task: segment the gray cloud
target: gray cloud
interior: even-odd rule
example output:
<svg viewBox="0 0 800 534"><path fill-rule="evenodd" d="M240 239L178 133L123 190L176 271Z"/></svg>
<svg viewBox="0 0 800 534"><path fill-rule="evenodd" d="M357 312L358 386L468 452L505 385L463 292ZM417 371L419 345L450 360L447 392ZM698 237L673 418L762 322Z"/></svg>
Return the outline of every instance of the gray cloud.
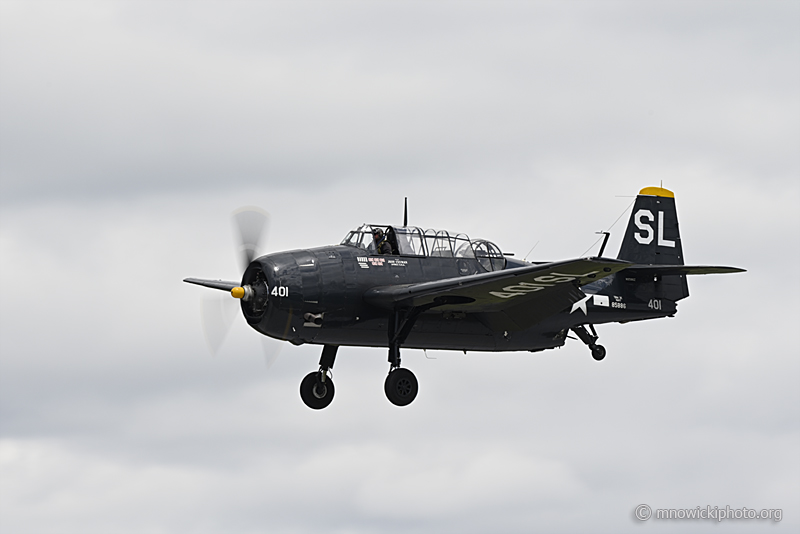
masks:
<svg viewBox="0 0 800 534"><path fill-rule="evenodd" d="M789 67L798 52L791 5L765 11L754 4L678 9L667 4L585 6L552 4L456 5L448 4L234 4L225 10L212 3L189 9L185 3L41 4L6 7L2 134L4 198L34 194L115 194L191 187L209 189L244 183L268 183L282 186L363 176L408 176L433 171L447 177L491 170L524 172L570 161L586 167L615 165L621 161L722 163L729 172L743 168L770 177L786 166L796 171L798 73Z"/></svg>

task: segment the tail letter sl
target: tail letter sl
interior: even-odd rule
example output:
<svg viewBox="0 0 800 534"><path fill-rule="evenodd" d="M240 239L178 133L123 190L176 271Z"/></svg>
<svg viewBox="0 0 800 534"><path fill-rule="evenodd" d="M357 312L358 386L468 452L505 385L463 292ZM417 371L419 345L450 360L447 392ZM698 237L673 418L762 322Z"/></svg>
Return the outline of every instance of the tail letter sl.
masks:
<svg viewBox="0 0 800 534"><path fill-rule="evenodd" d="M653 229L649 223L654 220L653 213L645 209L640 209L636 214L634 218L634 222L638 229L647 234L643 235L638 232L633 235L639 244L646 245L652 242L654 235ZM675 247L675 241L665 239L663 235L664 221L664 211L658 211L658 246ZM644 217L648 222L643 222Z"/></svg>

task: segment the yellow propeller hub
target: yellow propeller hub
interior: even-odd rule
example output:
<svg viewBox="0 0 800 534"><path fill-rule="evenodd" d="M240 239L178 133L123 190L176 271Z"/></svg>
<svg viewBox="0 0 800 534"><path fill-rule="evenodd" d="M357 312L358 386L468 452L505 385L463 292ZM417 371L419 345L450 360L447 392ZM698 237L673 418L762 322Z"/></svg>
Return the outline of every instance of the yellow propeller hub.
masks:
<svg viewBox="0 0 800 534"><path fill-rule="evenodd" d="M242 287L234 287L231 291L231 295L235 298L240 299L244 298L245 294L246 293L244 288Z"/></svg>

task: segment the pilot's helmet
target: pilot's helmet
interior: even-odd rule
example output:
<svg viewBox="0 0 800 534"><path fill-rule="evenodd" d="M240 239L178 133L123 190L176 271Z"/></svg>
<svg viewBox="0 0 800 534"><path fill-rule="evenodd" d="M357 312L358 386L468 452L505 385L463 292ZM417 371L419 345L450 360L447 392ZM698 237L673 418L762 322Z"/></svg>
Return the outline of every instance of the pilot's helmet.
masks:
<svg viewBox="0 0 800 534"><path fill-rule="evenodd" d="M380 239L383 235L383 231L379 228L377 228L373 230L373 236L378 239Z"/></svg>

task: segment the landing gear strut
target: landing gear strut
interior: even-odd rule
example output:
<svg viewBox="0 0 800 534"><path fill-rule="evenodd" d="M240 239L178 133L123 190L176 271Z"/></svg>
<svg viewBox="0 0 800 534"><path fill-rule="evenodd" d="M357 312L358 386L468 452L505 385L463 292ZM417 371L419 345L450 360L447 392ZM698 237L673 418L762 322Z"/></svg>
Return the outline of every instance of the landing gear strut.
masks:
<svg viewBox="0 0 800 534"><path fill-rule="evenodd" d="M418 382L414 374L409 370L401 367L400 347L412 329L414 323L421 312L434 306L419 307L408 310L395 310L389 318L388 330L389 344L388 360L390 364L390 370L384 384L384 391L389 401L396 406L406 406L414 400L418 392Z"/></svg>
<svg viewBox="0 0 800 534"><path fill-rule="evenodd" d="M320 367L318 371L310 373L302 380L300 387L300 394L303 401L309 408L316 409L321 409L327 407L333 399L335 391L333 382L328 372L333 366L338 346L334 345L324 345L322 355L319 363Z"/></svg>
<svg viewBox="0 0 800 534"><path fill-rule="evenodd" d="M589 325L591 333L582 325L574 326L571 330L590 348L592 356L597 362L605 358L606 354L606 349L601 345L595 343L599 338L595 330L593 325Z"/></svg>
<svg viewBox="0 0 800 534"><path fill-rule="evenodd" d="M410 370L401 367L400 347L406 340L420 314L436 307L448 305L469 303L476 300L470 297L452 296L441 296L434 298L432 302L408 308L399 307L394 309L388 318L388 337L390 370L384 385L385 394L390 402L398 406L406 406L414 400L418 392L418 381Z"/></svg>

